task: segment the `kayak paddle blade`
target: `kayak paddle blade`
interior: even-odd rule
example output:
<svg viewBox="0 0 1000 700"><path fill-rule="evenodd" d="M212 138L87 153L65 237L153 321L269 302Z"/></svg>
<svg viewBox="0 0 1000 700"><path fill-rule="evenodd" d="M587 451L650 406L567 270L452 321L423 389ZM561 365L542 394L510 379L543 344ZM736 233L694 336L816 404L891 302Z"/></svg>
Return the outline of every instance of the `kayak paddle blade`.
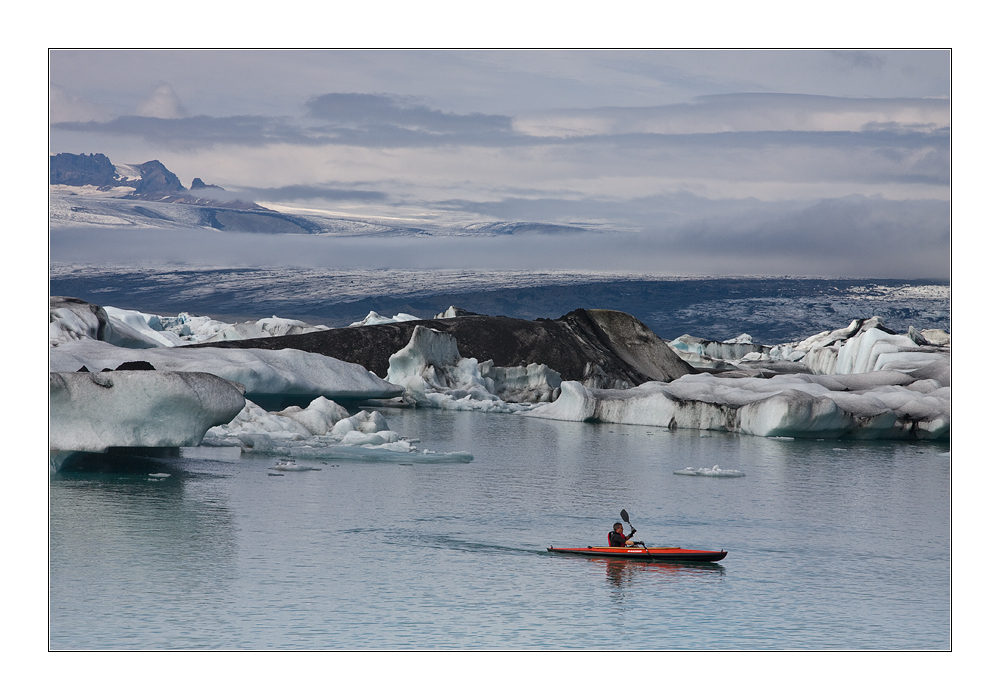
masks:
<svg viewBox="0 0 1000 700"><path fill-rule="evenodd" d="M631 525L629 520L629 516L626 510L624 508L620 513L620 515L622 519L625 523L629 523Z"/></svg>

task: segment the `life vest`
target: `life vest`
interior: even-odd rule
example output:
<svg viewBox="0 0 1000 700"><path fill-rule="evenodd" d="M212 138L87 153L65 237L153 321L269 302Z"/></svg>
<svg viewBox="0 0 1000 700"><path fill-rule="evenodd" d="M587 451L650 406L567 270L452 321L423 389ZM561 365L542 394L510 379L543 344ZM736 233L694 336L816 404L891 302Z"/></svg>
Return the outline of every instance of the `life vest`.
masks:
<svg viewBox="0 0 1000 700"><path fill-rule="evenodd" d="M624 540L622 545L616 545L612 544L612 536L616 534L614 531L612 531L608 533L608 546L624 546L624 541L627 541L627 537L626 539L623 533L621 536Z"/></svg>

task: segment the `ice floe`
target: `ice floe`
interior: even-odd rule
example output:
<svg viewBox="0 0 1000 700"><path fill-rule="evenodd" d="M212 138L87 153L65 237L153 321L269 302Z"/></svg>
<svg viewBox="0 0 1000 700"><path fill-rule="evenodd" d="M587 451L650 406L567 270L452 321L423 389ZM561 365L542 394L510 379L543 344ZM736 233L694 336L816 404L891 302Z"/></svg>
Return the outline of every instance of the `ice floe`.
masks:
<svg viewBox="0 0 1000 700"><path fill-rule="evenodd" d="M469 452L438 453L428 450L420 450L414 446L419 440L415 438L404 438L390 429L386 420L378 411L360 411L353 415L334 402L319 396L305 409L287 409L277 412L269 412L249 401L241 412L229 423L210 428L205 435L201 445L215 447L238 447L246 454L273 455L288 458L288 466L296 459L310 460L337 459L377 462L398 461L402 456L412 463L467 463L474 459ZM286 471L295 471L290 465Z"/></svg>
<svg viewBox="0 0 1000 700"><path fill-rule="evenodd" d="M735 469L721 469L719 465L715 465L711 468L706 467L702 468L690 467L672 472L676 475L702 476L713 477L745 477L745 472Z"/></svg>

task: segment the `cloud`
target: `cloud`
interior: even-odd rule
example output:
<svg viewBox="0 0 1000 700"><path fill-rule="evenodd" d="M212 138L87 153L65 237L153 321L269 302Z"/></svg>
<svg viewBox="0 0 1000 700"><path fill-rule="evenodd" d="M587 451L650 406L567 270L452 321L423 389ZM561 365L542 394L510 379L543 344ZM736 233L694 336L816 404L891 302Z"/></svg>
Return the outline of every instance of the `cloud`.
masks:
<svg viewBox="0 0 1000 700"><path fill-rule="evenodd" d="M310 139L299 128L290 126L289 119L257 116L212 117L202 116L168 118L148 116L121 116L106 122L62 122L52 124L52 129L124 137L139 137L151 143L180 149L207 148L219 144L261 146L273 143L309 143Z"/></svg>
<svg viewBox="0 0 1000 700"><path fill-rule="evenodd" d="M71 92L57 85L50 85L49 92L49 117L50 123L59 122L77 122L104 121L111 117L110 109Z"/></svg>
<svg viewBox="0 0 1000 700"><path fill-rule="evenodd" d="M278 187L266 188L242 188L239 193L255 200L268 201L305 201L309 200L342 201L377 202L385 201L389 198L385 192L331 187L320 184L316 185L301 184Z"/></svg>
<svg viewBox="0 0 1000 700"><path fill-rule="evenodd" d="M836 62L852 68L859 68L877 71L882 69L886 63L886 58L878 52L873 51L855 50L832 50L827 53L832 56Z"/></svg>
<svg viewBox="0 0 1000 700"><path fill-rule="evenodd" d="M362 127L377 125L385 125L408 129L414 129L436 134L465 134L507 132L511 130L511 117L499 115L447 113L418 105L406 105L403 97L379 94L344 93L330 93L310 99L305 106L308 116L340 125Z"/></svg>
<svg viewBox="0 0 1000 700"><path fill-rule="evenodd" d="M135 116L165 119L175 119L187 116L186 111L172 88L169 84L161 82L154 89L150 95L138 103L135 109Z"/></svg>
<svg viewBox="0 0 1000 700"><path fill-rule="evenodd" d="M866 130L880 124L893 124L894 128L928 132L950 126L950 100L931 98L922 99L850 98L804 95L752 93L704 96L688 103L646 107L614 107L576 110L570 109L551 110L520 115L514 120L514 126L519 132L538 137L572 137L627 134L695 134L737 132L777 132L790 131L813 132Z"/></svg>

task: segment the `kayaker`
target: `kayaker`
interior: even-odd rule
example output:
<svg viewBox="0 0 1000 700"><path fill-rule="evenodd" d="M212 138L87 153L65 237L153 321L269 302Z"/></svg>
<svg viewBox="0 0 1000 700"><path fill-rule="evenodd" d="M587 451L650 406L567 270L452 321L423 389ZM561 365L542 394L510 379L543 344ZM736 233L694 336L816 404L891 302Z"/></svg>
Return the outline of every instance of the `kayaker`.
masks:
<svg viewBox="0 0 1000 700"><path fill-rule="evenodd" d="M613 526L613 531L608 533L608 544L612 547L621 547L630 546L634 543L630 539L637 531L633 526L631 532L626 538L623 533L623 524L617 521Z"/></svg>

